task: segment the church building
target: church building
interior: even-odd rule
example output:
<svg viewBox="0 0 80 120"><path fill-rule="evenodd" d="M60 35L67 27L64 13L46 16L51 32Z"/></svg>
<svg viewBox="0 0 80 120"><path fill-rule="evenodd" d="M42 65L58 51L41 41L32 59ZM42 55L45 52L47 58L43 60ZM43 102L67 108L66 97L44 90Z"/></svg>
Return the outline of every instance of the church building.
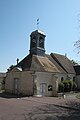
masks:
<svg viewBox="0 0 80 120"><path fill-rule="evenodd" d="M6 92L12 93L15 94L20 94L30 96L57 96L58 90L58 83L62 80L64 80L68 78L69 76L70 80L73 80L75 76L75 73L72 62L64 55L57 54L55 53L51 53L50 55L45 53L45 40L46 36L45 33L39 30L35 30L37 31L33 31L30 36L30 47L29 54L22 60L10 70L7 73L6 77L5 88Z"/></svg>

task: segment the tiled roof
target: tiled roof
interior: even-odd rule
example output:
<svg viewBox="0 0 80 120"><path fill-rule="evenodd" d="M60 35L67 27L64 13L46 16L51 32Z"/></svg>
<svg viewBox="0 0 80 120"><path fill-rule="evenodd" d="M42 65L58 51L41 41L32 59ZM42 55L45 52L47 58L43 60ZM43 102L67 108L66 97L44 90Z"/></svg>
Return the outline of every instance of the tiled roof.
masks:
<svg viewBox="0 0 80 120"><path fill-rule="evenodd" d="M59 72L60 74L60 72L56 66L54 66L56 65L52 63L46 56L44 57L33 55L29 55L23 59L17 66L23 67L22 68L22 70L26 70L37 71L42 71L55 72Z"/></svg>
<svg viewBox="0 0 80 120"><path fill-rule="evenodd" d="M45 71L52 72L59 72L60 74L60 72L54 63L53 63L46 57L42 57L38 56L37 58L39 61L42 67L43 67Z"/></svg>
<svg viewBox="0 0 80 120"><path fill-rule="evenodd" d="M46 53L46 58L47 56L49 60L54 64L55 64L55 65L58 69L60 72L61 73L66 73L66 71L54 60L51 55L47 54Z"/></svg>
<svg viewBox="0 0 80 120"><path fill-rule="evenodd" d="M75 71L72 63L66 56L54 53L51 53L51 55L53 58L63 69L64 70L68 73L71 74L75 74Z"/></svg>
<svg viewBox="0 0 80 120"><path fill-rule="evenodd" d="M34 55L29 54L29 55L25 57L22 61L18 63L17 67L21 67L23 71L24 70L37 71L42 71L53 72L57 73L55 72L60 73L64 73L75 74L75 70L74 70L72 62L65 56L63 55L52 53L51 54L51 55L46 54L45 57Z"/></svg>

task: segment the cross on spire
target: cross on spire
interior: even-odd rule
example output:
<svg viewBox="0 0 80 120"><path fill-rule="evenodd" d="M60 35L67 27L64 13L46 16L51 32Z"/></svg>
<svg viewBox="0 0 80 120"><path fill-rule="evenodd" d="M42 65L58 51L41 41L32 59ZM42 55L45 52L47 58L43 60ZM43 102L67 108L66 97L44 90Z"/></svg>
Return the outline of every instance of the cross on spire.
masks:
<svg viewBox="0 0 80 120"><path fill-rule="evenodd" d="M39 29L39 17L37 20L37 29Z"/></svg>

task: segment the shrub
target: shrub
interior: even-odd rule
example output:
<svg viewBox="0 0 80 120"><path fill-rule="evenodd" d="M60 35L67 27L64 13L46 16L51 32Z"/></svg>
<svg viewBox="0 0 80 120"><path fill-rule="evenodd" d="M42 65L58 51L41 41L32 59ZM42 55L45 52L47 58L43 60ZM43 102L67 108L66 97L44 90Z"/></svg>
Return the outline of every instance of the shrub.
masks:
<svg viewBox="0 0 80 120"><path fill-rule="evenodd" d="M71 90L75 91L77 89L77 85L74 81L73 84L73 89Z"/></svg>
<svg viewBox="0 0 80 120"><path fill-rule="evenodd" d="M64 87L64 92L68 92L70 87L70 85L68 81L69 80L65 80L63 81Z"/></svg>
<svg viewBox="0 0 80 120"><path fill-rule="evenodd" d="M76 90L77 86L77 85L74 81L68 80L64 80L60 82L58 88L59 88L59 92L69 92L73 90L74 92Z"/></svg>
<svg viewBox="0 0 80 120"><path fill-rule="evenodd" d="M72 91L73 87L73 81L68 80L70 81L68 81L69 85L69 91Z"/></svg>
<svg viewBox="0 0 80 120"><path fill-rule="evenodd" d="M60 92L64 92L64 85L61 81L58 86L58 91Z"/></svg>

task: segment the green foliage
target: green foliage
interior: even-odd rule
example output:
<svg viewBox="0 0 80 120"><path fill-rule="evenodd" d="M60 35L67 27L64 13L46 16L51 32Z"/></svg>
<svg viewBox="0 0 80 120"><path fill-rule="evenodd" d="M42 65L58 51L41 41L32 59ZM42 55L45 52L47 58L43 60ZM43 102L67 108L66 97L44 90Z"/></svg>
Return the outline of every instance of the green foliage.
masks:
<svg viewBox="0 0 80 120"><path fill-rule="evenodd" d="M68 81L69 85L69 91L72 91L73 87L73 81L70 80Z"/></svg>
<svg viewBox="0 0 80 120"><path fill-rule="evenodd" d="M68 80L64 80L63 82L64 86L64 92L68 92L69 88L69 85Z"/></svg>
<svg viewBox="0 0 80 120"><path fill-rule="evenodd" d="M69 92L73 90L74 92L76 90L77 86L75 82L70 80L64 80L60 82L58 88L59 88L59 92Z"/></svg>
<svg viewBox="0 0 80 120"><path fill-rule="evenodd" d="M14 67L14 65L11 65L9 68L11 71Z"/></svg>
<svg viewBox="0 0 80 120"><path fill-rule="evenodd" d="M77 85L74 81L73 83L73 91L74 91L77 89Z"/></svg>
<svg viewBox="0 0 80 120"><path fill-rule="evenodd" d="M64 90L64 84L61 82L60 81L58 88L59 88L59 92L63 92Z"/></svg>
<svg viewBox="0 0 80 120"><path fill-rule="evenodd" d="M12 65L7 69L8 72L14 68L16 66Z"/></svg>
<svg viewBox="0 0 80 120"><path fill-rule="evenodd" d="M76 61L72 60L70 61L74 64L72 65L78 65L78 63Z"/></svg>

